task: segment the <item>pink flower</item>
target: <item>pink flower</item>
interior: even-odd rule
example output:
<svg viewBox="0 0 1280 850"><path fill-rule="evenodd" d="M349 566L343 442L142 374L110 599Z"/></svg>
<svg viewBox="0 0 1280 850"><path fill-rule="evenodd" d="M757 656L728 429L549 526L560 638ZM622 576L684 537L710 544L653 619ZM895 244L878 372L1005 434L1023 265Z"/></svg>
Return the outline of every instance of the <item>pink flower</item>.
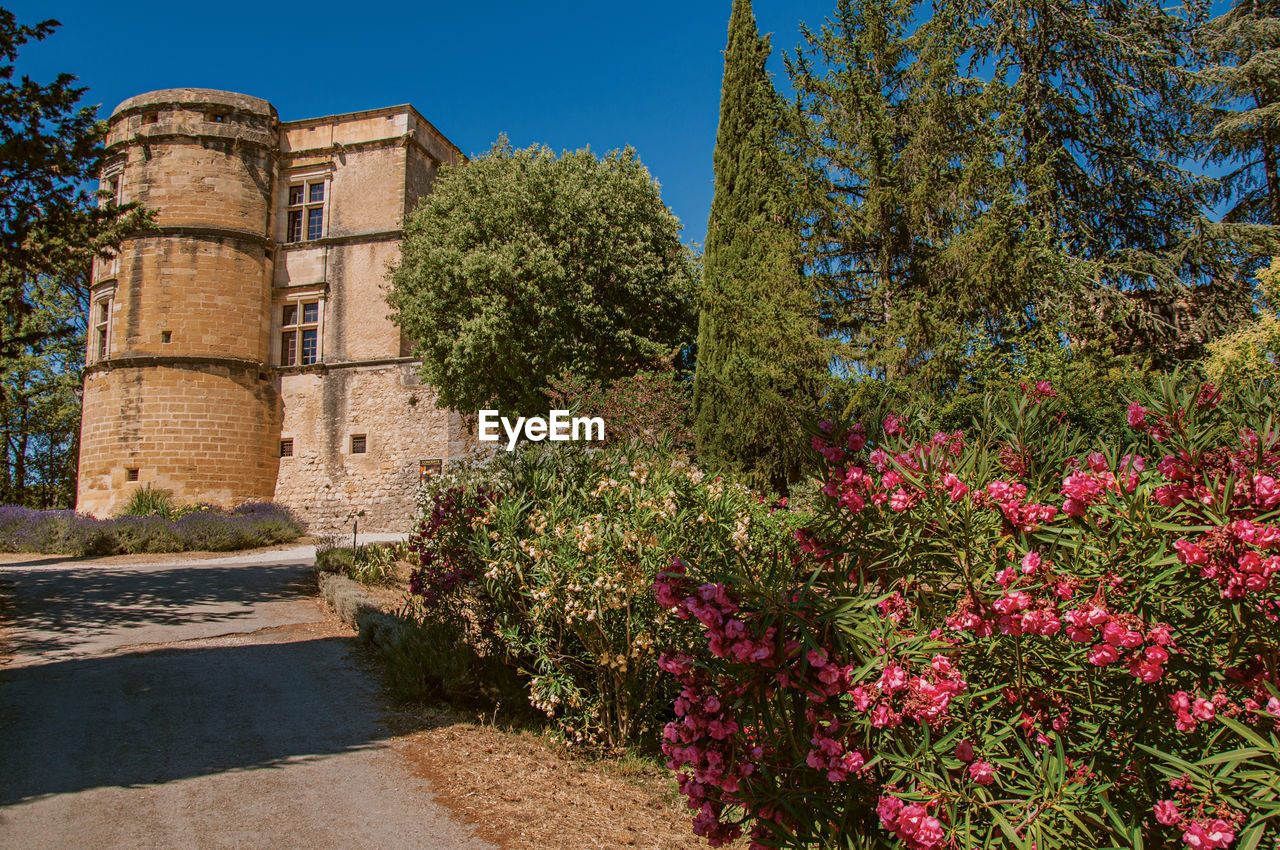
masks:
<svg viewBox="0 0 1280 850"><path fill-rule="evenodd" d="M943 487L947 489L950 501L956 502L963 498L969 491L968 486L952 473L946 473L943 477L941 482Z"/></svg>
<svg viewBox="0 0 1280 850"><path fill-rule="evenodd" d="M1233 829L1229 823L1220 819L1207 819L1200 821L1184 822L1183 842L1193 850L1216 850L1229 847L1235 837Z"/></svg>
<svg viewBox="0 0 1280 850"><path fill-rule="evenodd" d="M980 785L988 786L994 783L995 779L995 770L993 765L985 760L980 760L969 766L969 774L972 780Z"/></svg>
<svg viewBox="0 0 1280 850"><path fill-rule="evenodd" d="M1104 643L1094 646L1087 654L1087 658L1089 662L1097 666L1105 666L1114 663L1119 659L1119 655L1117 651L1113 646Z"/></svg>
<svg viewBox="0 0 1280 850"><path fill-rule="evenodd" d="M972 743L967 739L963 739L956 745L955 755L957 759L963 762L968 763L973 761L975 755Z"/></svg>
<svg viewBox="0 0 1280 850"><path fill-rule="evenodd" d="M1214 704L1210 701L1203 698L1196 698L1193 703L1191 711L1194 717L1198 720L1207 722L1214 719L1216 711Z"/></svg>
<svg viewBox="0 0 1280 850"><path fill-rule="evenodd" d="M1128 407L1128 424L1134 428L1139 428L1144 424L1148 410L1136 402L1132 402Z"/></svg>
<svg viewBox="0 0 1280 850"><path fill-rule="evenodd" d="M1021 569L1023 573L1029 575L1034 573L1041 566L1041 556L1034 551L1030 551L1021 559Z"/></svg>
<svg viewBox="0 0 1280 850"><path fill-rule="evenodd" d="M1195 565L1205 565L1208 561L1208 556L1204 549L1198 545L1190 542L1184 539L1179 539L1173 544L1178 556L1179 560L1183 563L1190 566Z"/></svg>
<svg viewBox="0 0 1280 850"><path fill-rule="evenodd" d="M882 424L885 435L894 436L902 434L905 431L903 419L893 414L889 414L884 419Z"/></svg>
<svg viewBox="0 0 1280 850"><path fill-rule="evenodd" d="M1169 826L1177 824L1181 818L1175 804L1172 800L1161 800L1154 804L1154 811L1157 821L1164 825Z"/></svg>

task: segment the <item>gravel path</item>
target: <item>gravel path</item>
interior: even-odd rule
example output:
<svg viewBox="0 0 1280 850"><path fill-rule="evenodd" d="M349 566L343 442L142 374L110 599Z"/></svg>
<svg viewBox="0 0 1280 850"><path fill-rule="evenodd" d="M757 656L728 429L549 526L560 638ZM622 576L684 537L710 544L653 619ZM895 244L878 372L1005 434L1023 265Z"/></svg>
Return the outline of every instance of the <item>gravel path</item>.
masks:
<svg viewBox="0 0 1280 850"><path fill-rule="evenodd" d="M380 722L379 696L346 631L334 625L314 599L310 546L247 555L151 562L30 560L0 565L0 594L10 598L4 650L9 657L0 669L0 848L270 847L275 848L428 848L474 850L489 847L434 801L429 788L389 746L389 733Z"/></svg>

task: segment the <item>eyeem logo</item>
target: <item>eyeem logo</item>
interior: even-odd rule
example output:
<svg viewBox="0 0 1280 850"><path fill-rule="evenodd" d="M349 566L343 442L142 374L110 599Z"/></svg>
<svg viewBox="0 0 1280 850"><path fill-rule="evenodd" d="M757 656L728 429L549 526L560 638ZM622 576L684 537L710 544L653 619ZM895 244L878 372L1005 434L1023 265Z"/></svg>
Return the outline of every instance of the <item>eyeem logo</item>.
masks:
<svg viewBox="0 0 1280 850"><path fill-rule="evenodd" d="M550 410L549 419L540 417L518 417L514 424L507 417L500 417L498 410L486 409L479 411L478 428L478 439L482 442L497 442L501 439L498 430L499 423L507 436L507 450L512 452L522 432L526 439L537 442L547 439L554 441L584 440L601 442L604 438L604 420L600 417L569 417L569 410Z"/></svg>

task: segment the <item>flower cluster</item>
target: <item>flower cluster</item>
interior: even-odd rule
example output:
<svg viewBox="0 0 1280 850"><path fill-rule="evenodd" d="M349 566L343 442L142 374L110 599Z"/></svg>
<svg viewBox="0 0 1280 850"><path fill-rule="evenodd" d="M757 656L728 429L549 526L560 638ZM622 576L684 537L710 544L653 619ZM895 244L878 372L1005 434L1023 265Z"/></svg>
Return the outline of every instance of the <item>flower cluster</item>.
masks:
<svg viewBox="0 0 1280 850"><path fill-rule="evenodd" d="M808 438L822 501L819 519L794 535L799 554L788 563L684 557L658 578L654 598L676 619L698 626L699 641L670 646L661 665L682 688L663 746L697 815L698 830L720 843L746 829L771 847L826 846L880 826L885 847L978 846L1012 837L1043 850L1133 844L1137 828L1146 846L1227 847L1257 833L1269 810L1238 812L1239 802L1264 798L1280 765L1280 751L1257 743L1280 717L1280 521L1280 434L1266 421L1277 405L1264 395L1228 399L1211 386L1168 386L1128 408L1132 438L1097 446L1072 429L1068 398L1043 381L963 431L927 427L929 413L891 414L868 429L823 421ZM1185 788L1168 800L1151 795L1162 774L1186 770Z"/></svg>

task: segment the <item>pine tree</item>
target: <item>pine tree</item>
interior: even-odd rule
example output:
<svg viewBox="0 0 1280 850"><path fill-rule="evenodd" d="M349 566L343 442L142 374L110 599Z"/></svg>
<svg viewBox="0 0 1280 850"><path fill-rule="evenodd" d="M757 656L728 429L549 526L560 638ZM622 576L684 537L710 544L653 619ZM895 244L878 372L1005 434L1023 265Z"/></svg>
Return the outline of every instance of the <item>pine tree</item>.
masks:
<svg viewBox="0 0 1280 850"><path fill-rule="evenodd" d="M1040 321L1061 320L1078 342L1131 348L1141 338L1151 361L1160 366L1196 350L1164 320L1178 300L1193 299L1204 305L1189 336L1205 340L1223 331L1246 314L1248 287L1241 285L1240 268L1267 251L1267 234L1207 218L1213 182L1185 168L1194 153L1198 110L1192 85L1190 41L1203 15L1203 3L1174 12L1150 0L1128 3L1096 3L1079 0L958 0L950 15L971 32L971 67L991 69L987 94L992 136L1006 140L1000 152L1000 193L1014 200L1027 233L1040 234L1026 256L1045 284L1034 307ZM1123 317L1130 328L1115 334Z"/></svg>
<svg viewBox="0 0 1280 850"><path fill-rule="evenodd" d="M945 348L967 322L998 321L1007 305L1019 303L1020 288L1011 282L1007 267L989 268L1004 255L984 243L981 250L970 250L981 210L997 224L986 229L1006 237L1012 230L1000 224L1003 208L982 186L982 166L991 159L988 139L973 130L981 118L973 114L979 85L958 75L960 45L953 29L931 21L915 26L913 0L840 0L832 17L819 29L802 28L805 45L787 60L803 117L794 136L793 153L803 165L807 256L819 294L824 330L842 343L841 358L854 373L933 384L945 382L953 369ZM993 292L989 281L998 275L1005 285Z"/></svg>
<svg viewBox="0 0 1280 850"><path fill-rule="evenodd" d="M1200 33L1209 66L1199 76L1206 88L1213 124L1205 153L1209 163L1232 166L1222 179L1214 200L1232 204L1223 216L1226 221L1280 225L1280 2L1239 1L1229 11L1208 22Z"/></svg>
<svg viewBox="0 0 1280 850"><path fill-rule="evenodd" d="M709 220L700 307L694 402L695 430L700 463L710 468L735 471L755 485L785 493L799 469L802 419L812 411L825 361L816 326L813 300L801 270L799 237L786 160L780 149L785 113L765 67L770 51L768 39L759 36L749 0L735 0L730 19L714 165L716 186Z"/></svg>

